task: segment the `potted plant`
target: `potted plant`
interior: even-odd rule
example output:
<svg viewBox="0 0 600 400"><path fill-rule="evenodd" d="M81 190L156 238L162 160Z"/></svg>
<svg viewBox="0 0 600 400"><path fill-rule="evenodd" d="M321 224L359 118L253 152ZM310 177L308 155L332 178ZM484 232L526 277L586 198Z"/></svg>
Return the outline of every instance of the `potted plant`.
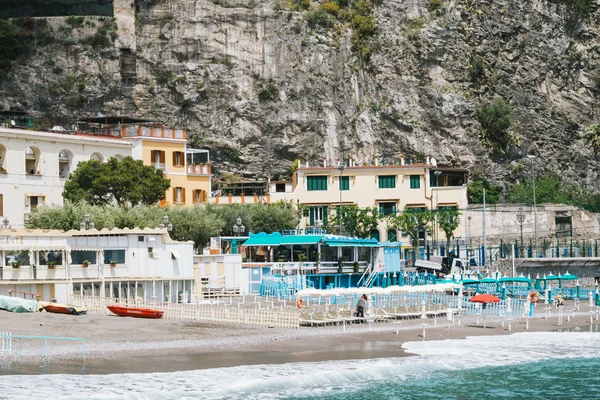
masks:
<svg viewBox="0 0 600 400"><path fill-rule="evenodd" d="M13 268L20 268L20 262L15 260L16 261L12 261L11 264Z"/></svg>
<svg viewBox="0 0 600 400"><path fill-rule="evenodd" d="M345 260L345 257L340 257L342 258L338 259L338 272L339 274L343 273L343 264Z"/></svg>
<svg viewBox="0 0 600 400"><path fill-rule="evenodd" d="M82 264L82 268L88 268L88 267L90 263L90 261L86 259L87 260L83 260Z"/></svg>
<svg viewBox="0 0 600 400"><path fill-rule="evenodd" d="M110 267L114 267L112 268L116 267L116 261L114 260L110 260Z"/></svg>
<svg viewBox="0 0 600 400"><path fill-rule="evenodd" d="M358 273L359 271L359 266L360 268L358 261L355 261L353 265L354 273Z"/></svg>
<svg viewBox="0 0 600 400"><path fill-rule="evenodd" d="M57 262L55 261L48 261L47 263L48 269L55 269L57 264Z"/></svg>

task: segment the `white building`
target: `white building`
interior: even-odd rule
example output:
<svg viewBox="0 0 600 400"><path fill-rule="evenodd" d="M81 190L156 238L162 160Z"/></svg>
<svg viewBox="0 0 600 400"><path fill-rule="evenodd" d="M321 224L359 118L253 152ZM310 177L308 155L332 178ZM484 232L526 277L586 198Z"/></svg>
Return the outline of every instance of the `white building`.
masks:
<svg viewBox="0 0 600 400"><path fill-rule="evenodd" d="M74 135L6 128L0 128L0 215L2 219L8 219L12 227L23 227L28 214L39 205L63 205L62 191L66 179L80 161L96 160L103 161L111 157L121 159L132 154L132 143L119 137L83 135Z"/></svg>
<svg viewBox="0 0 600 400"><path fill-rule="evenodd" d="M73 230L65 232L54 230L0 229L0 295L14 294L25 298L39 296L41 300L48 301L55 300L60 303L69 303L72 294L106 297L166 301L192 301L195 288L193 269L193 242L177 242L172 240L165 229L131 229Z"/></svg>

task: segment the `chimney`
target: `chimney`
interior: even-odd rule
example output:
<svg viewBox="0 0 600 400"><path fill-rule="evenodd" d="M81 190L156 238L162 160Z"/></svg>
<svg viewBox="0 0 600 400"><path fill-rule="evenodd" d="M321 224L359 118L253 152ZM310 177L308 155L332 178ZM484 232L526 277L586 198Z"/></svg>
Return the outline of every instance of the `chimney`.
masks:
<svg viewBox="0 0 600 400"><path fill-rule="evenodd" d="M405 165L405 155L403 154L401 154L399 155L400 159L400 164L401 166Z"/></svg>

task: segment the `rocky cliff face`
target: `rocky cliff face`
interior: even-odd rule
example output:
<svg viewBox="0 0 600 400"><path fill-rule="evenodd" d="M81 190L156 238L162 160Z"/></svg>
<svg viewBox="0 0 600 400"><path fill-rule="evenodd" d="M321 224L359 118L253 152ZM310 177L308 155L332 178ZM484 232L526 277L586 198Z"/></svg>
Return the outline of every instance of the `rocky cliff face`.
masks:
<svg viewBox="0 0 600 400"><path fill-rule="evenodd" d="M129 14L130 31L123 31L123 13L116 13L121 39L108 29L104 30L111 43L93 43L92 39L105 22L88 16L83 24L66 30L64 19L50 19L50 30L56 40L37 48L24 63L14 66L1 87L0 103L7 109L25 109L52 116L115 114L155 118L167 124L186 127L195 136L193 143L210 148L220 170L272 178L288 170L293 159L340 158L341 151L361 163L402 153L411 156L431 154L444 164L478 170L498 181L507 174L511 164L522 162L528 152L538 155L538 162L589 186L597 177L590 170L596 158L584 139L584 127L597 123L600 88L599 18L595 4L586 13L572 7L570 0L495 1L475 0L379 0L371 6L377 32L366 40L372 55L364 56L354 41L357 24L336 16L326 23L310 23L313 11L294 11L270 0L228 2L201 0L139 0ZM500 152L490 152L482 143L478 112L487 104L501 97L510 107L512 143Z"/></svg>

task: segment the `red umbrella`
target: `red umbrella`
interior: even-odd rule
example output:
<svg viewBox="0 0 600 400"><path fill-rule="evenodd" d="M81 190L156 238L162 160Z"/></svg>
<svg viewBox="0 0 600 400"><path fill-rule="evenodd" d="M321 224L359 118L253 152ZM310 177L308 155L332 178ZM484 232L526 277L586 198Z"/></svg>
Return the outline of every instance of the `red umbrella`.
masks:
<svg viewBox="0 0 600 400"><path fill-rule="evenodd" d="M482 294L471 297L468 302L485 303L496 303L500 302L500 298L496 296L488 294Z"/></svg>

